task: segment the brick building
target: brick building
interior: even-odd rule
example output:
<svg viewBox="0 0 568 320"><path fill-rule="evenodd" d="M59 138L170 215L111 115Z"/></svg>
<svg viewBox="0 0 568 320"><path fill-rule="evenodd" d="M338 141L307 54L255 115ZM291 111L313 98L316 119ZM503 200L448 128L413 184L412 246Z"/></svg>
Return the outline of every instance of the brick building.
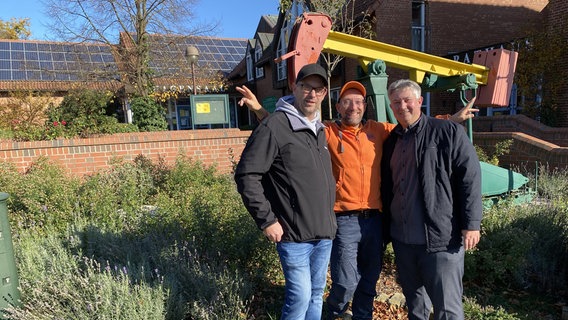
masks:
<svg viewBox="0 0 568 320"><path fill-rule="evenodd" d="M354 2L356 12L366 12L374 23L375 39L381 42L428 53L438 56L451 58L458 53L487 49L509 44L513 41L524 38L529 30L545 27L563 34L568 39L566 22L568 15L568 0L472 0L467 2L460 0L360 0ZM285 72L285 62L275 63L272 59L282 55L290 33L291 22L304 11L309 11L309 1L294 1L290 10L285 13L281 13L275 26L272 45L267 45L261 59L252 59L246 62L257 69L265 69L260 78L249 73L233 71L231 80L238 84L245 84L262 90L252 90L258 94L259 101L273 101L288 92ZM456 94L432 94L427 101L424 111L429 114L453 113L462 106ZM349 80L357 79L358 75L357 68L358 62L351 59L345 59L334 71L331 81L331 95L332 100L336 97L341 84ZM568 128L568 90L561 90L565 93L560 99L558 125ZM523 112L516 104L504 108L483 110L482 114L515 114ZM409 76L404 71L387 68L390 80ZM568 73L568 66L557 72ZM271 85L273 90L266 90L267 85ZM241 70L246 68L244 63L240 66ZM330 117L323 110L324 117ZM568 57L563 65L568 65ZM523 62L519 56L518 64ZM512 99L513 103L518 99Z"/></svg>

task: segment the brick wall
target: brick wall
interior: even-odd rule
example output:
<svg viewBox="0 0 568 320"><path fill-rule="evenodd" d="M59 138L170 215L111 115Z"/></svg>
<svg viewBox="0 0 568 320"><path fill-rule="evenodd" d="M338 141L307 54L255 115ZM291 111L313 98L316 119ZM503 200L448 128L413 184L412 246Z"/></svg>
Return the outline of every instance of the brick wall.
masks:
<svg viewBox="0 0 568 320"><path fill-rule="evenodd" d="M514 115L510 116L475 117L473 121L473 132L521 132L534 137L557 145L563 147L568 147L568 128L555 128L547 126L523 115Z"/></svg>
<svg viewBox="0 0 568 320"><path fill-rule="evenodd" d="M462 1L432 0L428 2L427 17L427 24L431 29L431 53L438 55L445 55L452 51L457 52L511 40L524 36L528 28L541 24L542 18L541 11L548 5L548 0L486 0Z"/></svg>
<svg viewBox="0 0 568 320"><path fill-rule="evenodd" d="M118 134L86 139L66 139L47 141L26 142L0 141L0 161L5 161L15 164L17 168L23 172L36 160L41 156L45 156L64 167L69 173L79 176L90 174L98 170L109 167L111 162L120 159L131 162L137 155L143 155L155 161L160 158L164 159L166 163L173 164L178 155L182 154L195 160L199 160L207 166L216 165L219 172L226 173L231 171L232 165L230 156L231 150L238 160L251 131L241 131L237 129L215 129L211 130L175 131Z"/></svg>
<svg viewBox="0 0 568 320"><path fill-rule="evenodd" d="M564 0L550 0L546 12L546 24L549 29L565 38L568 43L568 1ZM555 99L558 104L558 126L563 127L568 127L568 81L564 81L563 87L559 90L559 96ZM564 59L561 61L561 65L557 72L564 75L564 80L568 74L568 57L566 54Z"/></svg>
<svg viewBox="0 0 568 320"><path fill-rule="evenodd" d="M215 129L210 130L177 131L119 134L87 139L78 139L26 142L0 141L0 161L13 162L23 173L39 156L44 156L66 168L69 173L79 176L86 175L107 167L116 160L132 161L137 155L143 155L155 161L161 157L169 164L173 164L179 153L208 165L216 165L220 173L228 173L232 170L231 152L237 161L251 132L235 129ZM568 168L568 128L549 128L523 116L499 116L497 117L479 117L474 120L474 142L490 153L497 142L509 139L514 140L510 153L500 159L502 166L533 170L536 162L547 164L552 168ZM536 135L535 137L519 132L521 130ZM544 141L546 138L559 144Z"/></svg>
<svg viewBox="0 0 568 320"><path fill-rule="evenodd" d="M499 165L503 167L515 169L522 173L529 172L534 172L537 163L540 165L546 165L551 169L557 168L562 169L568 168L568 147L562 147L533 137L519 132L483 132L479 133L474 133L473 139L474 143L486 151L491 153L495 144L503 140L514 139L509 154L499 157Z"/></svg>
<svg viewBox="0 0 568 320"><path fill-rule="evenodd" d="M568 168L568 128L552 128L541 124L534 120L522 115L506 116L478 117L473 120L473 129L474 133L473 140L475 144L481 147L490 154L493 152L495 145L499 142L504 140L513 139L513 143L509 154L500 157L500 165L506 167L513 167L533 171L537 162L540 164L546 164L551 168Z"/></svg>

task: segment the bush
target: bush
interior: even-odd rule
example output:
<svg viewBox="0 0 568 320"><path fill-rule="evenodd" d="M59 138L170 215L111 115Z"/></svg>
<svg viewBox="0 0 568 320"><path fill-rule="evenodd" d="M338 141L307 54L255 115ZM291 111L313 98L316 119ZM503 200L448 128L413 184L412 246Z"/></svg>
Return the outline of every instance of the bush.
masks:
<svg viewBox="0 0 568 320"><path fill-rule="evenodd" d="M219 255L226 258L227 263L250 267L255 264L251 270L262 271L278 262L278 258L273 252L271 244L265 240L242 204L240 196L236 193L234 183L231 177L217 174L214 167L204 168L201 163L180 156L164 183L161 196L156 205L161 209L156 216L157 221L168 221L173 218L177 223L181 223L195 237L196 245L211 255Z"/></svg>
<svg viewBox="0 0 568 320"><path fill-rule="evenodd" d="M466 298L464 302L464 312L467 320L516 320L520 319L515 314L511 314L507 313L504 309L500 307L486 306L484 307L479 305L475 299Z"/></svg>
<svg viewBox="0 0 568 320"><path fill-rule="evenodd" d="M133 113L133 123L142 131L162 131L167 130L167 122L166 122L164 109L150 97L136 97L131 99L130 106Z"/></svg>
<svg viewBox="0 0 568 320"><path fill-rule="evenodd" d="M277 255L271 243L265 240L243 206L230 175L219 175L214 168L181 156L172 167L140 156L133 163L115 162L113 167L80 180L71 177L45 159L41 159L24 173L17 172L12 165L0 162L0 190L9 193L8 208L10 212L23 307L11 309L9 319L250 319L258 309L250 310L259 294L275 306L274 291L265 290L281 273ZM551 175L563 177L563 172L542 172L539 190L545 190L549 200L522 206L501 202L483 214L482 237L477 250L467 252L465 263L466 319L540 319L539 308L550 315L550 309L562 302L556 295L553 302L525 304L522 296L537 292L536 298L565 290L568 280L568 212L565 199L558 194L564 192ZM388 249L385 261L392 262L392 249ZM512 297L502 297L513 291Z"/></svg>
<svg viewBox="0 0 568 320"><path fill-rule="evenodd" d="M493 149L493 154L489 155L480 147L476 145L474 146L477 153L478 157L481 162L484 162L498 166L499 162L499 157L503 155L509 154L513 141L511 138L506 140L500 141L496 143Z"/></svg>
<svg viewBox="0 0 568 320"><path fill-rule="evenodd" d="M518 288L524 286L524 278L528 265L527 259L535 236L531 231L516 227L514 223L523 212L518 211L516 206L507 204L492 208L484 213L482 224L482 236L476 251L468 253L465 262L465 280L474 282L480 285L489 287L514 285Z"/></svg>
<svg viewBox="0 0 568 320"><path fill-rule="evenodd" d="M77 201L78 180L67 175L62 168L52 163L46 157L40 157L24 174L20 174L12 165L1 163L2 174L0 176L0 190L9 194L8 205L12 213L10 221L17 226L16 231L27 229L33 229L40 233L44 227L48 226L52 229L64 230L72 220L72 213L75 212Z"/></svg>
<svg viewBox="0 0 568 320"><path fill-rule="evenodd" d="M176 165L170 168L159 162L155 164L140 155L133 163L116 162L113 167L79 181L67 177L47 162L40 162L25 174L20 174L8 164L1 164L0 189L11 193L9 208L15 221L27 221L14 224L16 261L19 268L22 307L11 309L7 319L42 319L46 318L83 319L246 319L255 284L250 277L271 273L266 268L278 263L271 245L264 239L244 209L230 176L216 174L215 168L204 168L200 163L181 157ZM59 209L47 211L52 215L40 214L44 205Z"/></svg>
<svg viewBox="0 0 568 320"><path fill-rule="evenodd" d="M110 134L122 132L133 132L138 131L137 127L131 125L119 123L117 116L112 94L93 90L79 90L66 95L59 106L48 109L49 120L46 124L46 139L53 139L59 137L69 138L76 137L87 137L99 134Z"/></svg>
<svg viewBox="0 0 568 320"><path fill-rule="evenodd" d="M85 256L74 254L82 244L72 231L60 236L58 232L50 232L45 235L40 235L28 230L23 232L17 244L17 256L22 294L22 307L9 309L7 319L154 319L163 319L164 311L163 301L166 292L158 278L148 284L146 277L150 270L144 270L143 265L116 266L107 261L101 262Z"/></svg>

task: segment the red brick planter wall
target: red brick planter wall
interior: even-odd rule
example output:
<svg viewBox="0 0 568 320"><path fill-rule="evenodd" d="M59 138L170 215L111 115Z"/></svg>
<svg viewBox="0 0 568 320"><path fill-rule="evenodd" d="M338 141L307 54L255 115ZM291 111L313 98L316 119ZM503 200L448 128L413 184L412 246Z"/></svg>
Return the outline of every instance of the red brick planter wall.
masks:
<svg viewBox="0 0 568 320"><path fill-rule="evenodd" d="M563 169L568 168L568 128L554 128L546 126L523 115L508 116L478 117L473 120L474 143L490 153L497 142L509 139L514 139L510 154L500 157L500 165L508 167L525 168L528 170L534 170L536 163L548 165L550 169L558 168Z"/></svg>
<svg viewBox="0 0 568 320"><path fill-rule="evenodd" d="M173 131L119 134L86 139L76 139L28 142L0 141L0 160L14 163L22 172L41 156L45 156L64 167L70 173L80 176L93 173L100 169L109 167L112 162L118 160L131 161L140 154L154 160L161 158L173 165L179 153L208 165L216 165L220 173L228 173L232 171L231 153L237 161L251 132L237 129L215 129L210 130ZM500 166L534 170L535 163L548 164L550 168L568 168L568 128L549 128L524 116L497 116L495 117L479 117L474 119L474 143L480 146L490 153L497 142L509 139L514 139L510 154L500 157Z"/></svg>
<svg viewBox="0 0 568 320"><path fill-rule="evenodd" d="M166 163L173 164L178 156L182 154L195 160L199 160L207 166L216 165L220 173L230 173L232 168L231 157L231 151L238 160L251 131L241 131L237 129L215 129L211 130L171 131L118 134L85 139L64 139L48 141L16 142L4 140L0 141L0 161L6 161L15 164L17 168L23 172L42 155L64 167L71 174L80 176L93 173L103 168L109 167L113 161L118 160L132 161L137 155L143 155L155 161L160 158L164 159Z"/></svg>

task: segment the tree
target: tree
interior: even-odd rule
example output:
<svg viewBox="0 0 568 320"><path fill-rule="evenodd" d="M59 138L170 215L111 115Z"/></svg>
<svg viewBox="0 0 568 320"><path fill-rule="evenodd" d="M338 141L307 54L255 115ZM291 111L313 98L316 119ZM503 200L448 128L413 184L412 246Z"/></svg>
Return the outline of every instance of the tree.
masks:
<svg viewBox="0 0 568 320"><path fill-rule="evenodd" d="M70 41L93 42L102 42L116 49L120 34L125 38L120 50L115 50L115 54L120 58L121 70L125 71L124 78L132 87L136 95L145 97L151 93L152 87L151 71L149 67L149 35L156 33L180 35L202 35L211 32L217 25L205 25L189 24L189 21L195 21L194 16L191 9L198 0L45 0L48 13L54 20L50 27L59 38Z"/></svg>
<svg viewBox="0 0 568 320"><path fill-rule="evenodd" d="M291 7L293 1L297 1L305 4L311 11L324 13L330 16L333 22L332 30L335 31L370 39L375 36L373 29L374 22L371 13L367 10L359 11L358 0L280 0L280 6L284 12ZM329 79L332 72L344 58L344 57L327 53L321 55L327 66L328 74ZM332 118L332 100L328 97L328 105L330 118ZM328 82L328 96L330 91L330 85Z"/></svg>
<svg viewBox="0 0 568 320"><path fill-rule="evenodd" d="M565 74L558 71L563 69L563 64L568 47L568 43L563 35L553 30L543 30L538 28L534 30L529 30L526 37L515 41L514 45L519 54L519 59L515 75L515 82L518 86L519 93L522 97L519 102L524 114L549 126L558 126L558 107L561 102L559 98L563 89L568 83Z"/></svg>
<svg viewBox="0 0 568 320"><path fill-rule="evenodd" d="M30 25L29 18L15 19L17 18L11 18L10 21L4 21L0 18L0 39L28 39L31 34L29 30Z"/></svg>
<svg viewBox="0 0 568 320"><path fill-rule="evenodd" d="M332 18L333 22L332 30L365 38L371 38L375 35L373 31L373 25L369 11L356 11L357 0L311 0L313 11L326 13ZM328 78L331 78L331 73L345 57L326 53L322 55L324 60L327 65L328 74ZM332 118L332 101L328 96L328 103L329 117ZM328 81L328 93L330 93L330 85Z"/></svg>

